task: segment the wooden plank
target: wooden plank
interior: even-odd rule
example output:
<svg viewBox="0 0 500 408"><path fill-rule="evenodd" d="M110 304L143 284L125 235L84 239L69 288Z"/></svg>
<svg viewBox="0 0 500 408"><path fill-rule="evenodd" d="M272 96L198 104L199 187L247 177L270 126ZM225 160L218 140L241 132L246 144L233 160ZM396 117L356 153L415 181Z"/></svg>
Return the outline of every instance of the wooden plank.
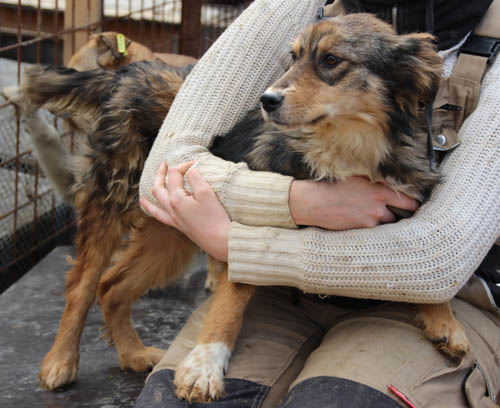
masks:
<svg viewBox="0 0 500 408"><path fill-rule="evenodd" d="M73 54L88 40L91 30L87 28L89 24L96 23L100 23L102 20L102 1L98 0L66 0L66 5L64 17L64 26L65 30L71 29L75 31L73 33L64 35L63 60L64 64L66 65Z"/></svg>
<svg viewBox="0 0 500 408"><path fill-rule="evenodd" d="M202 33L201 20L201 14L202 0L182 0L182 17L180 37L180 53L198 58L201 53L201 37Z"/></svg>

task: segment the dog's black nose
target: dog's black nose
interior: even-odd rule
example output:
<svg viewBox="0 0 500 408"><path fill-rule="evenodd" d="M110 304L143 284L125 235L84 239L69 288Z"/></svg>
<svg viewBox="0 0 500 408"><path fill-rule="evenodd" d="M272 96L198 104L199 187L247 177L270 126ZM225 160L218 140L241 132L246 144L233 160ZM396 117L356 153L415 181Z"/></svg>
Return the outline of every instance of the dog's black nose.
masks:
<svg viewBox="0 0 500 408"><path fill-rule="evenodd" d="M284 98L284 96L275 92L265 92L260 98L263 108L269 113L277 109L281 104Z"/></svg>

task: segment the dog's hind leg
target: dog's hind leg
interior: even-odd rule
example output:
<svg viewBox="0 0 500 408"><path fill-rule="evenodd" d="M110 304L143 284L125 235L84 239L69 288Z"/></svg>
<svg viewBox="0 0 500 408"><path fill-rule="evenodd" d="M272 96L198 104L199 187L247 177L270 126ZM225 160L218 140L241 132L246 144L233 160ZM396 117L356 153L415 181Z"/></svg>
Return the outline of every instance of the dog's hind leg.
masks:
<svg viewBox="0 0 500 408"><path fill-rule="evenodd" d="M4 88L2 93L7 100L18 108L22 118L22 122L25 132L29 134L35 158L57 193L61 197L67 202L72 204L74 199L74 195L71 189L75 181L74 175L70 167L71 157L70 153L64 144L59 134L55 128L49 124L41 112L27 101L18 87L13 86Z"/></svg>
<svg viewBox="0 0 500 408"><path fill-rule="evenodd" d="M109 264L112 254L120 245L125 228L119 214L111 214L112 210L106 211L93 197L80 197L81 193L77 193L76 199L79 212L76 241L77 255L73 266L66 278L66 303L63 315L61 319L58 332L52 347L43 360L39 375L41 386L52 390L71 383L76 379L79 359L79 349L80 339L88 310L95 300L97 286L102 272Z"/></svg>
<svg viewBox="0 0 500 408"><path fill-rule="evenodd" d="M224 264L224 268L219 277L219 282L212 300L196 345L177 368L174 381L177 388L176 393L179 398L192 402L206 402L218 399L223 394L223 378L228 366L229 360L241 328L244 311L255 290L254 286L242 284L235 284L228 281L227 264Z"/></svg>
<svg viewBox="0 0 500 408"><path fill-rule="evenodd" d="M454 359L462 359L469 350L469 342L462 326L458 321L452 312L450 302L438 304L419 304L418 307L420 312L417 316L417 321L422 327L427 338L442 352Z"/></svg>
<svg viewBox="0 0 500 408"><path fill-rule="evenodd" d="M163 287L178 277L187 267L198 249L187 237L176 230L166 226L151 218L147 218L144 225L133 232L127 248L120 256L117 264L110 268L102 277L98 290L98 297L107 327L113 340L122 368L137 371L144 371L157 364L163 355L164 351L153 347L145 347L139 338L132 325L130 316L133 303L150 289L154 287Z"/></svg>
<svg viewBox="0 0 500 408"><path fill-rule="evenodd" d="M31 136L31 140L33 147L33 153L38 163L54 188L57 194L67 202L73 205L74 195L72 188L75 182L75 178L71 168L71 156L69 151L65 145L56 129L49 124L38 110L30 117L23 120L26 132Z"/></svg>

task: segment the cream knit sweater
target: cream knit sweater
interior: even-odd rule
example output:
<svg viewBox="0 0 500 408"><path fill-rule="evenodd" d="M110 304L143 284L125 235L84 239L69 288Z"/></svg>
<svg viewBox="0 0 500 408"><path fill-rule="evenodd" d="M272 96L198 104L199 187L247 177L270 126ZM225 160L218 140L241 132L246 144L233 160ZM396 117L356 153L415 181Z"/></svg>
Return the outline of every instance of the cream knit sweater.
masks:
<svg viewBox="0 0 500 408"><path fill-rule="evenodd" d="M432 196L412 218L376 228L336 232L315 228L297 229L289 213L288 196L291 178L271 173L250 171L245 164L234 164L215 157L207 151L214 136L224 134L250 109L256 106L263 91L284 72L280 62L288 54L292 41L304 27L315 21L322 0L256 0L229 28L207 52L183 85L159 133L145 166L141 181L141 196L155 201L151 194L153 177L162 160L173 166L189 160L195 160L201 173L214 189L232 219L229 246L229 272L231 281L259 285L278 285L295 286L307 292L420 303L430 303L448 301L470 277L500 233L500 59L491 67L484 80L478 108L464 124L460 132L462 143L441 165L446 181L434 189Z"/></svg>

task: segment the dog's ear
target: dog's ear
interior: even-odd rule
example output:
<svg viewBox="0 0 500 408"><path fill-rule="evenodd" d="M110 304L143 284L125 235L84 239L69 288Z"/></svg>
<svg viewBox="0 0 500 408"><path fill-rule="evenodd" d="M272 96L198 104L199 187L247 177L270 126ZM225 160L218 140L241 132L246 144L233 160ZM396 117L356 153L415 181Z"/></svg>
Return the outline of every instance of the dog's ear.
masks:
<svg viewBox="0 0 500 408"><path fill-rule="evenodd" d="M437 53L434 43L435 38L431 35L423 33L416 33L398 36L398 44L395 49L393 62L396 66L394 72L396 85L394 92L396 102L403 110L407 110L414 106L421 104L425 105L431 103L438 89L442 74L442 59ZM410 101L411 105L407 105Z"/></svg>
<svg viewBox="0 0 500 408"><path fill-rule="evenodd" d="M97 34L95 38L97 47L98 48L97 63L100 67L105 68L112 69L116 68L122 64L124 59L124 55L118 51L117 33L109 32ZM125 37L125 45L127 48L131 41Z"/></svg>

